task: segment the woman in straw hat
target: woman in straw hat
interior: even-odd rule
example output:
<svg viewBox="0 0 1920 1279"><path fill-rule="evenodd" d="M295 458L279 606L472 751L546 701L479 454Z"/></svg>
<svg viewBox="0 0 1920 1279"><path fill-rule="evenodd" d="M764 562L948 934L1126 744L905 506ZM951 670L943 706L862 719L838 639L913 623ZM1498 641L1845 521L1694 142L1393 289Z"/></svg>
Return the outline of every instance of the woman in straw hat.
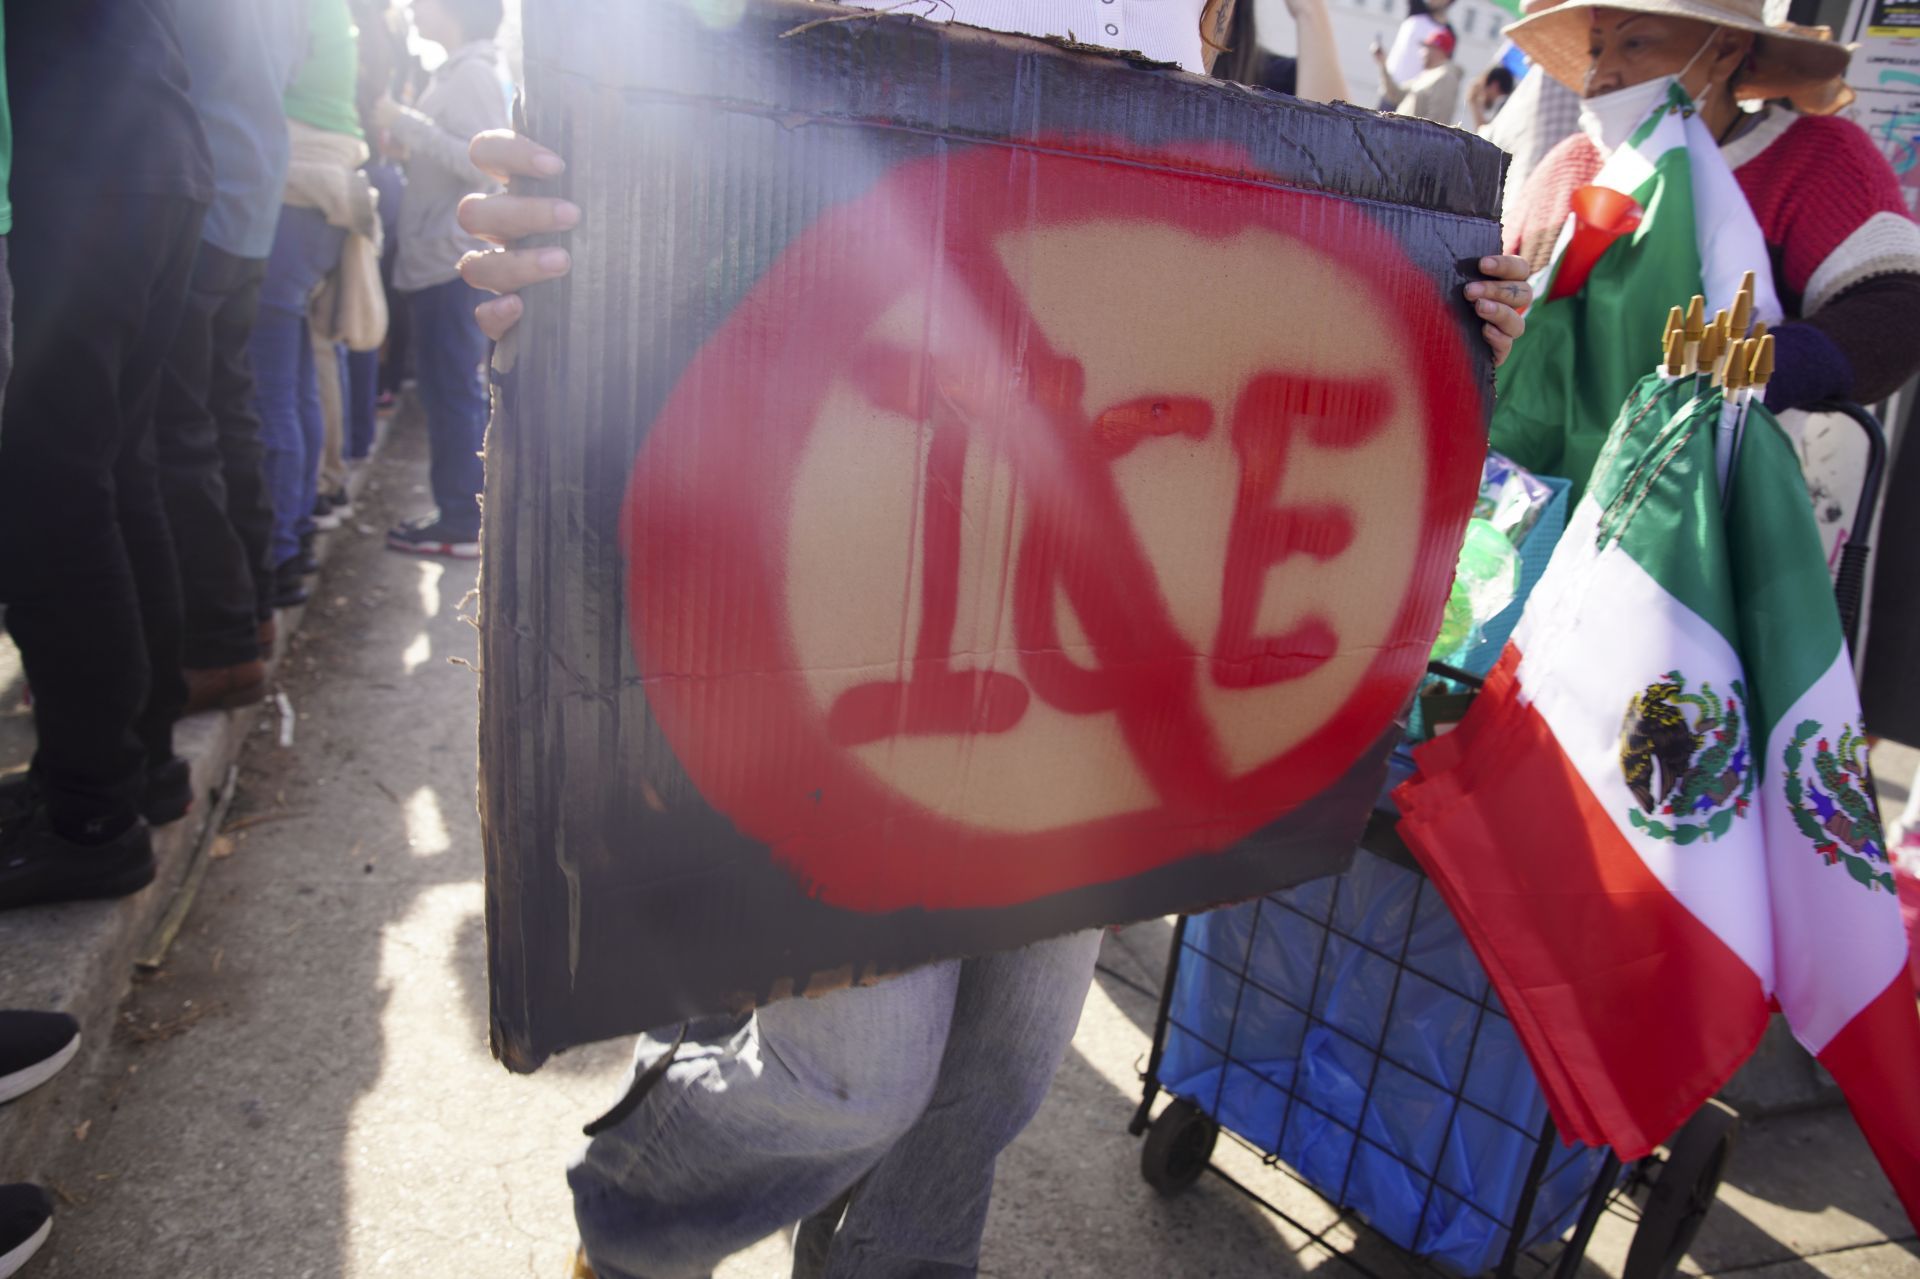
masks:
<svg viewBox="0 0 1920 1279"><path fill-rule="evenodd" d="M1778 363L1766 400L1775 409L1803 406L1831 397L1873 402L1892 392L1920 367L1920 228L1909 215L1888 163L1860 127L1832 115L1852 98L1843 81L1851 50L1807 29L1772 28L1763 21L1761 0L1615 0L1607 7L1563 4L1534 13L1508 29L1509 37L1547 73L1581 95L1581 129L1554 148L1529 177L1506 225L1508 250L1544 265L1578 188L1592 181L1607 156L1652 111L1675 79L1693 99L1749 202L1769 248L1774 282L1789 322L1777 329Z"/></svg>

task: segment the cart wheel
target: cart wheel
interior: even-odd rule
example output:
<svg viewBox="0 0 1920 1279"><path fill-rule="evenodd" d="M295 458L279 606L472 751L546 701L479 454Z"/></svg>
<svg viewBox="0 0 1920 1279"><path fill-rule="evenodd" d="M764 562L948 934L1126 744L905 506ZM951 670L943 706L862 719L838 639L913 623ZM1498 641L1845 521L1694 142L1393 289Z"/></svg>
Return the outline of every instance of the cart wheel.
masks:
<svg viewBox="0 0 1920 1279"><path fill-rule="evenodd" d="M1177 1195L1192 1186L1206 1170L1219 1133L1218 1125L1198 1107L1183 1098L1176 1098L1150 1125L1142 1150L1141 1169L1144 1179L1163 1195Z"/></svg>
<svg viewBox="0 0 1920 1279"><path fill-rule="evenodd" d="M1628 1254L1622 1279L1672 1279L1714 1202L1739 1126L1738 1114L1719 1100L1710 1100L1694 1114L1668 1144L1669 1153L1655 1179Z"/></svg>

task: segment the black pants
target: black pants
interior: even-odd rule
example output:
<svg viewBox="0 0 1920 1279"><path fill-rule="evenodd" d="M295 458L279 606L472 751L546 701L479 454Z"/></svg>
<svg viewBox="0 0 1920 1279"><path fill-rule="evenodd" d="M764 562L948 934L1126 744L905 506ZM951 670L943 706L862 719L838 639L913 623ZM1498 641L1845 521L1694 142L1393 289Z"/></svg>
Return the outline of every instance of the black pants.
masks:
<svg viewBox="0 0 1920 1279"><path fill-rule="evenodd" d="M248 347L266 262L234 256L204 242L199 247L181 318L161 375L155 430L160 484L180 575L185 619L183 662L189 668L217 668L258 658L257 623L270 613L271 583L269 553L273 514L262 476L262 448Z"/></svg>
<svg viewBox="0 0 1920 1279"><path fill-rule="evenodd" d="M15 192L11 260L15 300L15 362L0 418L0 595L33 692L38 748L33 765L57 831L77 839L110 835L135 815L146 765L172 755L172 724L182 706L180 587L155 469L152 422L159 377L187 292L205 206L180 197L70 195L31 187Z"/></svg>

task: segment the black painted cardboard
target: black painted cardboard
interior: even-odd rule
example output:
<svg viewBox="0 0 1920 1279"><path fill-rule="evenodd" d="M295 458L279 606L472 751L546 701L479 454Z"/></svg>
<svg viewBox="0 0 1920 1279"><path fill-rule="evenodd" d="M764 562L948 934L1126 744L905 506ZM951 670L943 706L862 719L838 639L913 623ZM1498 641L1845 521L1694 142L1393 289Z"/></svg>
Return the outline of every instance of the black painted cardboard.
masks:
<svg viewBox="0 0 1920 1279"><path fill-rule="evenodd" d="M568 1046L1060 934L1241 899L1342 868L1366 819L1443 599L1479 472L1491 367L1459 289L1496 243L1502 156L1477 138L1422 122L1319 106L1053 43L791 0L707 3L546 0L526 6L526 129L570 161L550 190L582 206L569 279L527 291L527 317L496 355L497 412L488 435L482 603L481 789L494 1050L511 1069L527 1071ZM1333 731L1296 691L1355 669L1367 704ZM1145 807L1048 827L1047 814L1099 810L1138 773ZM1238 772L1224 743L1237 732L1261 764ZM1153 376L1138 395L1094 403L1095 392Z"/></svg>

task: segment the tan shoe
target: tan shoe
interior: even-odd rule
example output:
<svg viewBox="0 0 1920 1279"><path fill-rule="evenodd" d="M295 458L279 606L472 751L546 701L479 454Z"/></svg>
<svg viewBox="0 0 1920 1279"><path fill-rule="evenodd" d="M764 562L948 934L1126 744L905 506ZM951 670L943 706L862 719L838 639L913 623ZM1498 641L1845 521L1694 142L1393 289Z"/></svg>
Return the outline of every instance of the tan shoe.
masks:
<svg viewBox="0 0 1920 1279"><path fill-rule="evenodd" d="M598 1279L586 1258L583 1246L577 1246L569 1279Z"/></svg>
<svg viewBox="0 0 1920 1279"><path fill-rule="evenodd" d="M182 714L187 715L214 709L232 709L262 702L266 696L266 669L264 661L256 660L218 668L189 668L183 671L188 689L188 698Z"/></svg>

